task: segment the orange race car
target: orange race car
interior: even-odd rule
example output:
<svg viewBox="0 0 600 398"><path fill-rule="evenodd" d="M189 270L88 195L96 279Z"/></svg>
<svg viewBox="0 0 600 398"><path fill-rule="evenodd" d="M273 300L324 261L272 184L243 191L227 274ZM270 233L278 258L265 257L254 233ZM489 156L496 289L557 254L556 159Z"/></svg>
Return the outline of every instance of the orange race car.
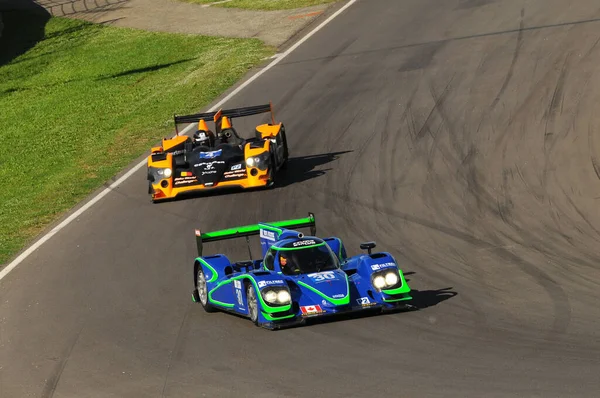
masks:
<svg viewBox="0 0 600 398"><path fill-rule="evenodd" d="M170 139L163 139L161 146L152 148L147 164L148 170L149 192L153 202L174 198L182 193L236 187L241 188L270 187L274 185L277 172L286 165L289 157L285 129L283 123L275 123L272 104L224 110L213 112L181 116L174 116L177 135ZM258 125L255 129L255 137L245 139L240 137L231 122L235 118L271 112L271 123ZM176 125L194 123L198 125L193 137L180 135ZM210 130L206 122L215 122L215 132Z"/></svg>

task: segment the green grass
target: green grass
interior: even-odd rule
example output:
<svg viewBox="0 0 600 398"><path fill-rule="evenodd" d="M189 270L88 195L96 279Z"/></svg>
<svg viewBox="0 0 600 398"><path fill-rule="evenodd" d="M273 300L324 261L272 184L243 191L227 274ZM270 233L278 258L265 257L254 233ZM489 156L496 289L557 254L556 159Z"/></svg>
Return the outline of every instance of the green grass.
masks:
<svg viewBox="0 0 600 398"><path fill-rule="evenodd" d="M173 134L172 113L197 112L240 78L247 70L275 52L257 39L231 39L156 33L97 25L75 20L52 18L40 30L46 37L36 44L26 39L27 45L21 52L13 46L24 44L18 38L31 36L31 17L23 12L4 13L6 28L0 42L0 54L13 54L17 57L0 63L0 179L4 186L0 201L0 265L5 262L51 222L109 179L120 169L145 152L161 138Z"/></svg>
<svg viewBox="0 0 600 398"><path fill-rule="evenodd" d="M276 10L293 9L331 3L335 2L340 0L234 0L227 2L213 5L216 7L233 8L237 8L255 10ZM208 4L217 2L222 0L181 0L187 2L203 4Z"/></svg>

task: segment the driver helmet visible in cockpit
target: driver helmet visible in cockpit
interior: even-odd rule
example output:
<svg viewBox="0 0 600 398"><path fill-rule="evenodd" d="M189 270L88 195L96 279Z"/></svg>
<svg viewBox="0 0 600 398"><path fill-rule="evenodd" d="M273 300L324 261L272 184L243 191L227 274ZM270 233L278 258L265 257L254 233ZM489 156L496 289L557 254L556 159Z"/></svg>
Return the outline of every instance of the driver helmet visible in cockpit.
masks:
<svg viewBox="0 0 600 398"><path fill-rule="evenodd" d="M287 253L283 252L282 251L279 255L279 260L282 271L283 271L288 274L295 273L299 273L300 271L299 267L298 267L293 259Z"/></svg>
<svg viewBox="0 0 600 398"><path fill-rule="evenodd" d="M211 140L212 136L211 132L209 131L208 131L199 130L194 133L193 138L194 145L197 147L204 146L209 148L212 147L213 140Z"/></svg>
<svg viewBox="0 0 600 398"><path fill-rule="evenodd" d="M214 141L215 139L214 134L209 128L205 121L201 119L198 123L197 130L194 134L192 139L195 147L200 147L202 146L210 148L214 147Z"/></svg>

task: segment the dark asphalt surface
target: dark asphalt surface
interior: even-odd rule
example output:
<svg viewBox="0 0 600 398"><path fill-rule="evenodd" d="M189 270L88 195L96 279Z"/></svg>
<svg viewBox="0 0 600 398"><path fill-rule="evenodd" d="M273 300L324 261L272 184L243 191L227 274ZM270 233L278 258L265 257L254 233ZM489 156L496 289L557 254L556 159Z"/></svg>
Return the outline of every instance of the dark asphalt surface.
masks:
<svg viewBox="0 0 600 398"><path fill-rule="evenodd" d="M0 397L340 397L387 396L534 397L597 396L600 389L600 211L600 111L600 4L591 0L461 0L361 0L226 105L251 105L273 100L277 117L286 123L292 159L282 187L271 191L248 192L151 205L147 194L144 169L45 244L0 283ZM357 254L359 242L372 239L401 262L422 309L415 312L348 319L275 332L258 329L247 320L226 314L208 314L190 300L195 226L207 230L305 215L308 210L316 213L319 234L342 236L351 254ZM232 252L234 259L245 258L245 241L213 244L207 250ZM255 119L235 124L250 129Z"/></svg>

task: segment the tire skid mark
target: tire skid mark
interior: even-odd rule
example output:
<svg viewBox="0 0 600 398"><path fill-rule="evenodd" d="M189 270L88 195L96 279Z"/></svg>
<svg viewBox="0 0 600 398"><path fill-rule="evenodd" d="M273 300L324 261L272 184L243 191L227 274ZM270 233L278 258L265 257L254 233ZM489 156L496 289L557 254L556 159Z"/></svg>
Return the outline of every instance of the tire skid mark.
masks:
<svg viewBox="0 0 600 398"><path fill-rule="evenodd" d="M500 259L516 265L522 271L534 279L546 292L552 303L555 316L553 320L551 330L546 333L548 339L556 340L566 332L571 320L571 309L568 296L560 284L546 273L532 263L522 258L508 250L493 243L476 237L471 234L460 231L452 227L447 226L413 215L402 212L386 207L378 206L353 198L346 194L340 194L334 192L309 194L316 199L321 195L365 208L388 217L394 217L452 237L462 241L480 249L484 249L494 254ZM532 347L532 355L537 352L539 347ZM545 345L540 343L541 348Z"/></svg>
<svg viewBox="0 0 600 398"><path fill-rule="evenodd" d="M600 180L600 162L598 161L598 157L594 155L594 149L595 149L593 137L593 131L592 126L590 123L588 126L588 141L589 149L591 152L590 156L590 160L592 165L592 167L597 178Z"/></svg>
<svg viewBox="0 0 600 398"><path fill-rule="evenodd" d="M524 22L525 8L521 8L521 17L518 34L517 35L516 44L512 59L507 73L499 91L496 96L489 109L493 111L502 97L512 78L514 73L515 66L519 57L523 43L523 34Z"/></svg>
<svg viewBox="0 0 600 398"><path fill-rule="evenodd" d="M84 326L82 326L78 332L70 345L65 349L64 354L60 360L55 367L53 371L46 381L41 395L44 398L52 398L54 395L59 382L69 359L74 348L78 342L82 333Z"/></svg>
<svg viewBox="0 0 600 398"><path fill-rule="evenodd" d="M517 233L521 240L517 240L515 235L507 235L506 238L524 247L531 247L549 257L557 256L574 261L581 261L575 257L571 256L566 252L563 252L557 244L548 240L547 238L543 239L537 238L534 230L522 228L514 222L507 220L507 222L512 229ZM568 217L566 212L556 205L558 204L551 201L549 205L553 206L548 210L552 218L554 213L552 213L553 208L558 216L561 212L564 215L562 223L568 222L569 227L573 227L583 234L580 228L578 228L575 222ZM552 230L552 226L544 225L540 229L548 230ZM593 266L591 262L589 265ZM560 231L555 232L560 233Z"/></svg>
<svg viewBox="0 0 600 398"><path fill-rule="evenodd" d="M393 158L393 148L389 147L390 135L389 129L390 125L390 120L395 101L390 98L385 106L386 110L382 122L383 126L380 131L380 137L379 141L380 145L380 151L378 161L378 182L377 180L378 189L373 191L373 195L372 200L375 204L388 202L388 198L391 197L391 188L389 182L391 166L387 168L385 164L389 162L389 158ZM385 226L381 224L381 220L377 219L375 225L379 228L385 230Z"/></svg>
<svg viewBox="0 0 600 398"><path fill-rule="evenodd" d="M447 96L450 91L451 84L454 79L455 73L450 79L443 91L441 95L437 98L433 95L434 99L434 104L431 109L426 119L419 130L415 135L416 141L420 141L427 133L432 134L429 130L429 125L433 115L434 115L435 111L439 109L442 105ZM432 94L433 94L433 88L431 88Z"/></svg>
<svg viewBox="0 0 600 398"><path fill-rule="evenodd" d="M356 151L356 157L349 168L345 177L342 183L342 191L349 195L353 191L352 184L354 180L354 176L362 158L367 153L368 145L378 133L377 123L375 123L372 130L368 136L358 144ZM355 212L351 203L340 203L339 207L341 215L349 227L357 233L363 229L365 225L361 225L355 216Z"/></svg>
<svg viewBox="0 0 600 398"><path fill-rule="evenodd" d="M543 194L539 194L536 189L535 189L528 183L523 174L521 168L517 165L519 164L515 164L515 169L519 177L523 183L527 191L532 195L540 202L544 202L544 196Z"/></svg>
<svg viewBox="0 0 600 398"><path fill-rule="evenodd" d="M540 239L534 234L535 230L526 230L513 223L509 223L521 238L521 240L516 239L516 235L505 235L505 239L512 241L524 247L528 247L532 248L549 259L556 261L565 260L569 263L573 263L591 269L596 269L597 258L592 258L589 262L581 258L575 257L569 254L567 250L563 250L559 242L555 240L549 240L550 232L554 232L568 242L569 246L573 247L574 240L570 237L560 231L560 226L565 224L572 228L576 229L582 235L584 235L583 231L578 227L576 222L569 218L566 212L559 207L556 203L550 200L550 207L549 211L551 219L555 220L557 217L561 219L558 231L546 224L539 228L545 230L546 239ZM576 280L578 284L586 279L569 272L569 266L557 262L553 267L562 269L567 274L562 278ZM559 216L562 212L563 217Z"/></svg>
<svg viewBox="0 0 600 398"><path fill-rule="evenodd" d="M508 218L511 217L511 212L514 207L514 204L510 196L508 179L509 173L511 181L515 180L514 179L513 170L511 169L504 168L502 174L502 183L501 187L502 193L502 197L497 199L498 212L504 223L508 223Z"/></svg>
<svg viewBox="0 0 600 398"><path fill-rule="evenodd" d="M167 397L166 393L170 374L173 366L173 362L181 359L183 355L185 348L186 338L189 333L190 325L188 322L187 323L190 312L192 312L192 306L188 304L188 308L185 313L180 324L175 341L174 346L172 350L169 355L168 363L161 393L161 397Z"/></svg>
<svg viewBox="0 0 600 398"><path fill-rule="evenodd" d="M570 195L566 192L562 186L560 186L561 189L567 201L572 207L582 220L584 222L599 236L600 236L600 230L599 230L593 225L589 219L579 208L574 202Z"/></svg>
<svg viewBox="0 0 600 398"><path fill-rule="evenodd" d="M568 68L567 67L570 55L566 55L562 68L557 80L547 112L544 116L546 121L544 131L544 152L547 156L556 143L555 133L554 129L557 115L562 113L562 109L564 100L564 92Z"/></svg>
<svg viewBox="0 0 600 398"><path fill-rule="evenodd" d="M508 130L522 115L526 115L528 118L530 108L537 103L545 90L547 82L555 72L553 68L548 68L546 72L539 79L533 83L533 87L528 92L524 99L521 103L515 103L515 109L514 111L507 120L505 128ZM502 136L495 141L495 146L499 147L501 143L506 137Z"/></svg>
<svg viewBox="0 0 600 398"><path fill-rule="evenodd" d="M410 158L407 165L405 161L398 167L395 167L396 162L399 158L395 156L401 141L407 138L402 134L403 130L402 126L406 122L408 127L408 119L412 117L412 109L419 87L419 83L418 81L413 90L412 90L404 109L398 121L398 126L392 136L393 145L391 146L390 167L388 171L388 180L393 182L390 184L392 200L395 198L398 186L402 185L409 174L415 162L412 161L416 155L411 150ZM409 136L412 136L410 127L409 130Z"/></svg>
<svg viewBox="0 0 600 398"><path fill-rule="evenodd" d="M468 309L473 312L477 327L472 330L470 334L471 338L475 338L483 335L491 330L486 313L476 301L470 298L468 294L461 294L461 299L466 302ZM473 281L481 287L483 291L487 291L489 286L486 281L479 267L476 267L456 249L450 246L450 251L455 257L455 261L459 262L466 266L469 269L473 271L474 275ZM454 273L461 278L465 278L464 273ZM467 342L462 347L466 346Z"/></svg>

